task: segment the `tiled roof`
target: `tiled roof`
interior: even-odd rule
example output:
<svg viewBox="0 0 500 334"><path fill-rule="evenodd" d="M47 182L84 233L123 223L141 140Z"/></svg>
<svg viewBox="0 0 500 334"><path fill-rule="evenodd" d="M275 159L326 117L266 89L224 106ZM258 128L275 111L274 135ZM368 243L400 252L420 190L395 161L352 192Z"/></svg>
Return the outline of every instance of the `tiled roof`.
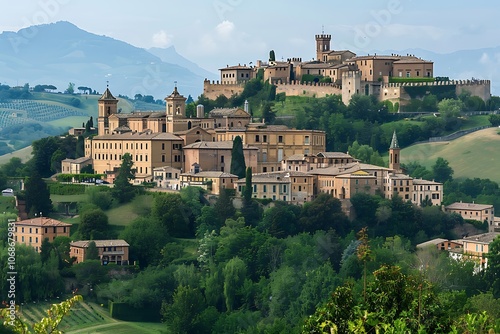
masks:
<svg viewBox="0 0 500 334"><path fill-rule="evenodd" d="M75 159L71 159L67 158L63 160L63 162L80 163L86 162L87 161L91 159L90 157L82 157Z"/></svg>
<svg viewBox="0 0 500 334"><path fill-rule="evenodd" d="M180 174L182 175L180 176L196 176L210 178L236 178L239 176L230 173L217 171L203 171L196 173L190 173L192 172Z"/></svg>
<svg viewBox="0 0 500 334"><path fill-rule="evenodd" d="M97 248L104 247L126 247L130 245L124 240L120 239L116 239L114 240L93 240L95 243ZM75 241L70 243L70 246L75 247L83 248L87 248L89 244L92 240L85 240L83 241Z"/></svg>
<svg viewBox="0 0 500 334"><path fill-rule="evenodd" d="M441 243L449 241L446 239L440 238L436 238L416 245L417 248L425 248L429 246L436 246L436 245Z"/></svg>
<svg viewBox="0 0 500 334"><path fill-rule="evenodd" d="M216 109L212 109L209 113L209 117L218 117L231 116L237 112L238 110L242 111L245 113L244 117L250 117L250 115L240 108L214 108ZM243 116L238 116L241 117Z"/></svg>
<svg viewBox="0 0 500 334"><path fill-rule="evenodd" d="M190 148L197 149L232 149L233 145L233 141L218 141L214 142L204 141L199 141L201 142L196 142L185 146L182 148L187 149L192 149ZM250 146L247 144L243 144L243 149L254 149L258 150L258 148L254 146Z"/></svg>
<svg viewBox="0 0 500 334"><path fill-rule="evenodd" d="M416 185L442 185L442 183L421 179L413 179L413 184Z"/></svg>
<svg viewBox="0 0 500 334"><path fill-rule="evenodd" d="M353 157L346 153L342 152L319 152L319 153L315 155L319 157L332 158L349 158L353 159Z"/></svg>
<svg viewBox="0 0 500 334"><path fill-rule="evenodd" d="M279 172L259 173L252 174L252 183L272 182L283 183L287 183L291 182L290 177L311 177L311 174L305 172L293 171L277 171ZM245 183L245 178L237 180L237 183Z"/></svg>
<svg viewBox="0 0 500 334"><path fill-rule="evenodd" d="M228 70L252 70L252 68L247 66L237 65L233 66L227 66L226 68L222 68L218 69L221 71Z"/></svg>
<svg viewBox="0 0 500 334"><path fill-rule="evenodd" d="M452 204L445 207L445 209L464 210L482 210L486 209L493 208L493 205L478 204L472 203L468 203L456 202Z"/></svg>
<svg viewBox="0 0 500 334"><path fill-rule="evenodd" d="M500 236L500 232L491 232L487 233L476 235L471 236L464 238L464 242L474 242L485 243L489 244L499 236Z"/></svg>
<svg viewBox="0 0 500 334"><path fill-rule="evenodd" d="M33 218L20 221L16 222L16 225L32 226L43 227L69 227L73 225L66 223L47 217L35 217L37 218Z"/></svg>

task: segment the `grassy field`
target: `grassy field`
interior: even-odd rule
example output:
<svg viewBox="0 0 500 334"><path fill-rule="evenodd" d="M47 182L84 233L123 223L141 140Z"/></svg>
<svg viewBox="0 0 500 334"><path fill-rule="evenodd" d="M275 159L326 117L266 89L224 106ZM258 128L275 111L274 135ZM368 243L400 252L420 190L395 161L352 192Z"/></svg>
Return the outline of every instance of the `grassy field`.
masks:
<svg viewBox="0 0 500 334"><path fill-rule="evenodd" d="M59 329L66 333L76 334L93 333L133 334L138 333L153 334L170 333L165 324L157 323L127 322L114 319L109 316L107 310L96 304L84 301L75 304L68 315L62 321ZM34 303L21 306L22 318L29 323L37 322L46 315L46 311L50 306L51 302L44 302L40 303ZM53 302L59 302L58 300Z"/></svg>
<svg viewBox="0 0 500 334"><path fill-rule="evenodd" d="M13 213L17 213L17 210L15 206L15 198L13 197L6 197L0 196L0 213L8 212Z"/></svg>
<svg viewBox="0 0 500 334"><path fill-rule="evenodd" d="M457 139L449 142L427 143L411 146L402 150L401 155L401 162L406 163L412 161L417 161L421 164L429 168L433 165L439 156L447 160L454 171L454 178L472 178L476 177L483 178L487 178L500 183L500 157L499 153L500 141L499 128L489 128L475 132Z"/></svg>
<svg viewBox="0 0 500 334"><path fill-rule="evenodd" d="M23 163L24 162L28 161L32 156L31 151L32 153L32 146L28 146L19 150L3 155L0 156L0 165L7 163L13 157L17 157L21 159Z"/></svg>

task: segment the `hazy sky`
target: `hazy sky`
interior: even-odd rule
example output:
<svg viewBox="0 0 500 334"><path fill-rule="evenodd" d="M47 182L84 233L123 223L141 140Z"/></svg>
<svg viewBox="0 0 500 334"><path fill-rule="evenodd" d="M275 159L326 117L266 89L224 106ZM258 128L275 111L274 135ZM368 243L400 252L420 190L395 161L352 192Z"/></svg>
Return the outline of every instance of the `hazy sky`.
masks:
<svg viewBox="0 0 500 334"><path fill-rule="evenodd" d="M303 60L312 59L315 55L314 35L323 31L332 35L332 49L350 49L361 55L379 50L417 48L443 53L457 50L499 46L500 35L497 27L500 16L500 2L480 0L473 1L429 0L338 1L252 0L192 0L178 1L144 0L140 1L114 0L94 1L56 0L13 1L1 0L0 31L15 31L27 26L64 20L71 22L86 31L115 38L143 48L174 46L180 54L213 72L227 64L255 62L256 58L266 60L270 49L274 49L277 59L301 56Z"/></svg>

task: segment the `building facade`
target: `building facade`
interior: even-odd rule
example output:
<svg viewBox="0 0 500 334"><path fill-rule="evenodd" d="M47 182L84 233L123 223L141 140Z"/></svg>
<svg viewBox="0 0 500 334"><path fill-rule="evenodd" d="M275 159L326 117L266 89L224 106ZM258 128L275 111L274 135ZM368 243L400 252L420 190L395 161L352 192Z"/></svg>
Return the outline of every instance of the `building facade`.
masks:
<svg viewBox="0 0 500 334"><path fill-rule="evenodd" d="M445 212L452 212L457 213L462 216L463 219L470 220L474 220L482 222L488 222L489 232L494 232L495 223L494 210L493 205L478 204L472 203L468 203L456 202L452 204L445 207Z"/></svg>
<svg viewBox="0 0 500 334"><path fill-rule="evenodd" d="M105 265L112 263L119 265L129 265L129 244L124 240L118 239L116 240L94 240L98 253L101 264ZM75 259L75 263L80 263L85 261L89 243L93 240L86 240L82 241L70 242L70 257Z"/></svg>
<svg viewBox="0 0 500 334"><path fill-rule="evenodd" d="M61 236L69 237L71 224L66 223L47 217L37 217L34 218L23 220L16 222L15 232L16 232L15 238L16 242L34 247L37 252L41 252L42 241L47 238L49 242L53 242L56 237Z"/></svg>

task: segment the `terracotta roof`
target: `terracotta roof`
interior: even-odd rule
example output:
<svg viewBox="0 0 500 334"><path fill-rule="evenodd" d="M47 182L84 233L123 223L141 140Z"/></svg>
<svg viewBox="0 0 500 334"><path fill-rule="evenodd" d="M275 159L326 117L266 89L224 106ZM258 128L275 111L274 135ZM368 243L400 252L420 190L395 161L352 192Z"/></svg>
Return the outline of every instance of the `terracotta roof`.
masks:
<svg viewBox="0 0 500 334"><path fill-rule="evenodd" d="M334 158L349 158L353 159L353 157L347 153L341 152L318 152L320 153L316 154L317 157Z"/></svg>
<svg viewBox="0 0 500 334"><path fill-rule="evenodd" d="M355 54L355 53L349 50L335 50L337 51L332 51L326 54L331 55L335 55L339 54L341 55L345 53L351 53Z"/></svg>
<svg viewBox="0 0 500 334"><path fill-rule="evenodd" d="M16 225L34 226L43 227L69 227L73 225L66 223L47 217L35 217L37 218L33 218L20 221L16 222Z"/></svg>
<svg viewBox="0 0 500 334"><path fill-rule="evenodd" d="M263 173L258 173L252 174L252 183L263 183L267 182L282 183L287 183L291 182L291 177L311 177L312 175L308 173L304 172L294 171L279 171L275 172ZM237 180L237 183L245 183L245 178Z"/></svg>
<svg viewBox="0 0 500 334"><path fill-rule="evenodd" d="M416 245L417 248L425 248L429 246L436 246L436 245L444 242L448 242L448 240L446 239L440 238L436 238Z"/></svg>
<svg viewBox="0 0 500 334"><path fill-rule="evenodd" d="M96 245L96 247L100 248L101 247L126 247L130 245L124 240L120 239L116 239L114 240L93 240L75 241L70 243L70 246L75 247L83 248L87 248L90 242L94 241Z"/></svg>
<svg viewBox="0 0 500 334"><path fill-rule="evenodd" d="M75 159L71 159L67 158L63 160L63 162L80 163L87 162L85 161L91 160L91 157L82 157Z"/></svg>
<svg viewBox="0 0 500 334"><path fill-rule="evenodd" d="M493 208L493 205L478 204L472 203L468 203L456 202L452 204L445 207L445 209L464 210L481 210Z"/></svg>
<svg viewBox="0 0 500 334"><path fill-rule="evenodd" d="M173 98L177 98L177 99L181 98L185 100L186 98L178 92L177 87L176 85L174 88L174 90L170 95L165 98L165 100L168 99Z"/></svg>

